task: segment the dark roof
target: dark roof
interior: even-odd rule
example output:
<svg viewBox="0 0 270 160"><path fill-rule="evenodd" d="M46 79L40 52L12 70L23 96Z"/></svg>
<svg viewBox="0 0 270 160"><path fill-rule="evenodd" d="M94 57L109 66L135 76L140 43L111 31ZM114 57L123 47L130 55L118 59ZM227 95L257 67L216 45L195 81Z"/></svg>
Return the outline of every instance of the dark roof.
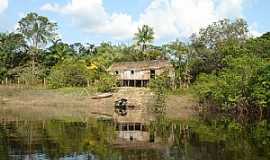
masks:
<svg viewBox="0 0 270 160"><path fill-rule="evenodd" d="M137 70L152 69L156 69L163 68L172 67L171 63L167 60L153 60L149 61L142 61L126 62L122 62L114 63L110 68L110 70L124 70L133 69Z"/></svg>

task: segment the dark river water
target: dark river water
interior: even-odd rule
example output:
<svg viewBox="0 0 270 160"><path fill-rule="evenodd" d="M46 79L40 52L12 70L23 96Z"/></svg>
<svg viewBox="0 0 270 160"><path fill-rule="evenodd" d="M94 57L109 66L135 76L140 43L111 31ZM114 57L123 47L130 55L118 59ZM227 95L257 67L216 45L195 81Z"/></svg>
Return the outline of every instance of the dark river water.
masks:
<svg viewBox="0 0 270 160"><path fill-rule="evenodd" d="M264 142L244 134L235 127L228 132L217 128L214 129L200 123L187 123L177 122L159 125L154 127L147 127L142 131L130 131L116 131L116 125L109 121L105 121L89 120L85 122L62 120L30 121L26 120L10 121L0 120L0 160L236 160L241 159L270 160L269 148L265 148Z"/></svg>

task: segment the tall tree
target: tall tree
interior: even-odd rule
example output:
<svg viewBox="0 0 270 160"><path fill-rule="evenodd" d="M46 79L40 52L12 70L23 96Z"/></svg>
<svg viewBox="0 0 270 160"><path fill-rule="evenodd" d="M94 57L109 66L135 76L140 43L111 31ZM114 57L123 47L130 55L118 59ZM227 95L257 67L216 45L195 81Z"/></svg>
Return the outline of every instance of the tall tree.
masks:
<svg viewBox="0 0 270 160"><path fill-rule="evenodd" d="M198 72L203 72L207 73L216 72L220 70L226 66L226 58L230 56L232 57L236 57L239 51L240 46L245 42L248 36L248 27L246 22L242 19L238 19L234 21L232 21L225 19L214 23L205 28L201 29L198 35L192 35L192 48L196 51L197 55L197 66L201 67L195 69L197 73L193 73L198 75Z"/></svg>
<svg viewBox="0 0 270 160"><path fill-rule="evenodd" d="M177 40L172 42L167 45L166 46L166 47L175 69L175 81L177 86L182 87L185 85L187 88L188 86L191 78L190 73L190 64L191 56L189 47L185 44L177 39Z"/></svg>
<svg viewBox="0 0 270 160"><path fill-rule="evenodd" d="M135 40L137 45L141 47L142 52L143 52L147 49L147 45L152 43L154 39L154 32L153 28L147 25L144 25L140 28L138 28L138 32L136 33L135 34L134 40Z"/></svg>
<svg viewBox="0 0 270 160"><path fill-rule="evenodd" d="M17 29L20 33L22 33L28 42L28 43L30 47L29 54L31 55L32 59L32 70L34 73L37 59L37 57L39 50L40 49L46 45L49 41L54 39L56 36L56 32L57 24L52 22L50 22L48 18L43 16L40 16L36 13L29 13L23 18L18 22L19 25Z"/></svg>

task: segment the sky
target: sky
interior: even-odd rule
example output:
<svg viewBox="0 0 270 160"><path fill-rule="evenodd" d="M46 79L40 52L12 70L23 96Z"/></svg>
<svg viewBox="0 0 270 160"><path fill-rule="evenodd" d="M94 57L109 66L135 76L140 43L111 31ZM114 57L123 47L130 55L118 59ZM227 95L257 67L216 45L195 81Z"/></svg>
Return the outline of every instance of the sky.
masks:
<svg viewBox="0 0 270 160"><path fill-rule="evenodd" d="M205 27L213 22L226 18L232 19L243 18L248 22L250 34L254 36L258 36L266 32L270 31L270 0L56 0L0 0L0 32L9 32L16 31L17 23L21 18L25 16L30 12L35 12L40 15L48 17L50 21L57 22L59 36L64 42L73 43L78 42L99 44L100 42L109 41L116 44L122 43L131 44L134 34L141 25L146 24L154 28L155 36L155 43L160 44L179 39L185 41L190 37L192 33L197 33L201 27Z"/></svg>

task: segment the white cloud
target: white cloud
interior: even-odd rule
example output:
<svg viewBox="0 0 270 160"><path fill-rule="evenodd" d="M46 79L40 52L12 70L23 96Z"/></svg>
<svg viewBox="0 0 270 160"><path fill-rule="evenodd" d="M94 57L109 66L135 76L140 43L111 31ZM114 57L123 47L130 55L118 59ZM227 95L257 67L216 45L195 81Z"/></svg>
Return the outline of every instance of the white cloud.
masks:
<svg viewBox="0 0 270 160"><path fill-rule="evenodd" d="M249 26L250 36L253 37L259 37L263 35L263 33L258 31L257 27L258 29L258 27L257 23L254 23Z"/></svg>
<svg viewBox="0 0 270 160"><path fill-rule="evenodd" d="M8 7L8 0L0 0L0 13L1 13L7 9Z"/></svg>
<svg viewBox="0 0 270 160"><path fill-rule="evenodd" d="M243 15L242 16L243 7L247 1L248 0L222 0L221 2L220 0L217 6L217 10L216 8L218 14L219 14L220 17L224 18L229 17L233 17L237 16L238 17L242 17Z"/></svg>
<svg viewBox="0 0 270 160"><path fill-rule="evenodd" d="M178 37L188 37L193 33L199 31L200 28L220 19L225 18L243 17L242 13L244 3L251 0L152 0L146 8L140 15L138 20L136 21L129 15L125 13L108 13L104 8L102 0L72 0L65 5L53 4L48 3L41 7L42 10L54 12L70 16L73 23L81 28L84 32L108 35L116 39L124 39L131 38L139 25L148 24L154 27L155 34L157 39L169 38L173 39Z"/></svg>
<svg viewBox="0 0 270 160"><path fill-rule="evenodd" d="M44 5L41 7L41 10L43 10L55 12L59 11L60 7L58 4L52 4L48 3Z"/></svg>
<svg viewBox="0 0 270 160"><path fill-rule="evenodd" d="M110 15L106 12L104 6L103 8L102 0L72 0L71 2L63 6L59 6L58 4L46 4L40 8L43 10L55 12L71 16L72 22L80 27L83 31L91 33L103 34L111 36L116 39L125 39L131 37L135 29L134 23L129 15L122 13L114 13Z"/></svg>
<svg viewBox="0 0 270 160"><path fill-rule="evenodd" d="M212 22L217 19L215 12L214 4L212 0L187 0L189 1L183 0L153 0L151 4L147 7L145 11L140 17L140 24L145 24L143 23L149 24L154 27L156 33L158 38L174 36L179 36L186 37L199 30L199 28L204 26Z"/></svg>

